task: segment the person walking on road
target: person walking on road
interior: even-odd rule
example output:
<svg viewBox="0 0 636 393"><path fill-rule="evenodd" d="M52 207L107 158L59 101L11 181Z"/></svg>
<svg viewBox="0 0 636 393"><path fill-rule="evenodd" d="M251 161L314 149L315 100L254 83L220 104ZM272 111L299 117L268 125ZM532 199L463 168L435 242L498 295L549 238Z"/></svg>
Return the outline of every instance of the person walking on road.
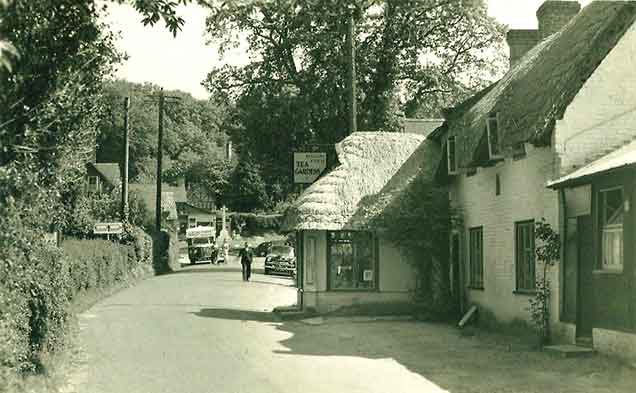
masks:
<svg viewBox="0 0 636 393"><path fill-rule="evenodd" d="M242 269L243 281L249 281L251 274L251 266L253 258L253 253L249 246L245 241L244 248L240 250L239 256L241 261Z"/></svg>

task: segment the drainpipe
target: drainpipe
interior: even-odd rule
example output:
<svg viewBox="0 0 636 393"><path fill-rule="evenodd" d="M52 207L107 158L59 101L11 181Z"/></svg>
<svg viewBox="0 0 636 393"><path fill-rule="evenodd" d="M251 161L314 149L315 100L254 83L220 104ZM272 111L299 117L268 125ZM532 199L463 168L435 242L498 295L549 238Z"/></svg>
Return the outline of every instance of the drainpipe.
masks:
<svg viewBox="0 0 636 393"><path fill-rule="evenodd" d="M560 217L560 253L559 276L559 315L558 319L559 321L564 309L564 298L562 289L564 288L565 274L564 264L566 259L566 240L568 235L567 231L568 223L567 205L566 201L564 188L559 188L558 191L559 195L560 207L559 211L561 212Z"/></svg>

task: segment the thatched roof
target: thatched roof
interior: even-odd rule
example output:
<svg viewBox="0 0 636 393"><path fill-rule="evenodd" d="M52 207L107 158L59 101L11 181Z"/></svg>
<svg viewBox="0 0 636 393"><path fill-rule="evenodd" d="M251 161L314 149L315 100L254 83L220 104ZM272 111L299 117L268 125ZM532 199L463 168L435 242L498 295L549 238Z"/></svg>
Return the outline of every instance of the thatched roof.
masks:
<svg viewBox="0 0 636 393"><path fill-rule="evenodd" d="M566 109L587 80L636 19L636 2L624 1L595 1L583 9L563 30L548 37L532 49L495 85L468 108L462 108L448 119L446 126L450 135L457 135L457 152L460 167L469 167L478 157L479 147L485 143L485 125L489 113L498 113L502 147L509 148L520 142L529 142L539 145L548 144L557 119L561 119Z"/></svg>
<svg viewBox="0 0 636 393"><path fill-rule="evenodd" d="M184 186L171 186L166 184L162 184L162 191L161 195L162 199L162 212L167 213L170 220L174 220L178 218L177 206L176 202L187 202L186 192ZM129 184L129 191L143 200L150 213L154 214L156 202L156 184L134 183Z"/></svg>
<svg viewBox="0 0 636 393"><path fill-rule="evenodd" d="M366 229L377 212L390 203L397 193L416 176L420 173L422 167L434 166L439 160L438 154L432 154L434 143L426 141L423 136L414 134L378 132L356 132L337 145L338 157L341 164L328 174L318 180L305 191L288 211L284 219L283 230L333 230Z"/></svg>

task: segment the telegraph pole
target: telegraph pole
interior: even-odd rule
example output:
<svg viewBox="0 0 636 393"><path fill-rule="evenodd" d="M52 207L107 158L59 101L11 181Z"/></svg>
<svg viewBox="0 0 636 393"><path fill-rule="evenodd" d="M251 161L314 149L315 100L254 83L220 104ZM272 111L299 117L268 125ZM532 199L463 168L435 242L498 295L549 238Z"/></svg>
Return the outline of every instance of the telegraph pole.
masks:
<svg viewBox="0 0 636 393"><path fill-rule="evenodd" d="M165 96L162 87L159 93L158 136L157 156L156 195L156 230L161 231L161 223L162 211L161 207L162 179L163 137L164 125L163 125L165 98L179 100L181 97Z"/></svg>
<svg viewBox="0 0 636 393"><path fill-rule="evenodd" d="M130 98L125 96L124 101L124 143L123 152L124 158L123 167L122 190L122 205L121 207L122 211L121 213L122 221L126 221L128 218L128 178L129 156L129 112Z"/></svg>
<svg viewBox="0 0 636 393"><path fill-rule="evenodd" d="M159 105L158 128L157 164L156 187L156 230L161 232L161 223L162 211L161 207L162 179L162 151L163 129L164 94L162 87L159 94Z"/></svg>
<svg viewBox="0 0 636 393"><path fill-rule="evenodd" d="M348 62L348 71L347 80L349 112L349 135L357 131L357 119L356 96L356 78L355 55L355 22L354 17L355 9L355 5L348 5L349 13L347 36Z"/></svg>

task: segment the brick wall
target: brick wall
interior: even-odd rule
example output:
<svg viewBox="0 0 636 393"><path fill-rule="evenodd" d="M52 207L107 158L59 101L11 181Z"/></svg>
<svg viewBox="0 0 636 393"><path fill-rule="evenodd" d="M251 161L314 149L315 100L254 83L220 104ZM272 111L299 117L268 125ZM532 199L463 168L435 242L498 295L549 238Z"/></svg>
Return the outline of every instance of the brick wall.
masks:
<svg viewBox="0 0 636 393"><path fill-rule="evenodd" d="M636 138L636 70L636 25L633 25L599 66L596 71L587 81L567 109L562 120L557 121L554 136L554 144L560 159L560 175L566 174L610 152Z"/></svg>
<svg viewBox="0 0 636 393"><path fill-rule="evenodd" d="M459 175L453 183L450 194L452 204L460 206L463 213L463 254L462 262L466 278L463 282L468 282L469 251L468 246L468 228L483 226L484 270L484 290L467 289L469 304L475 303L489 310L501 322L509 322L515 319L529 320L528 303L529 295L515 294L516 284L515 255L515 222L533 219L538 222L543 217L558 231L558 193L546 188L546 181L551 178L554 168L554 156L551 148L536 148L526 145L527 156L519 160L507 159L493 167L479 168L474 176ZM556 322L558 315L558 268L553 268L552 276L553 290L553 318ZM495 195L496 175L500 177L501 191L500 195ZM537 265L537 273L541 269Z"/></svg>

